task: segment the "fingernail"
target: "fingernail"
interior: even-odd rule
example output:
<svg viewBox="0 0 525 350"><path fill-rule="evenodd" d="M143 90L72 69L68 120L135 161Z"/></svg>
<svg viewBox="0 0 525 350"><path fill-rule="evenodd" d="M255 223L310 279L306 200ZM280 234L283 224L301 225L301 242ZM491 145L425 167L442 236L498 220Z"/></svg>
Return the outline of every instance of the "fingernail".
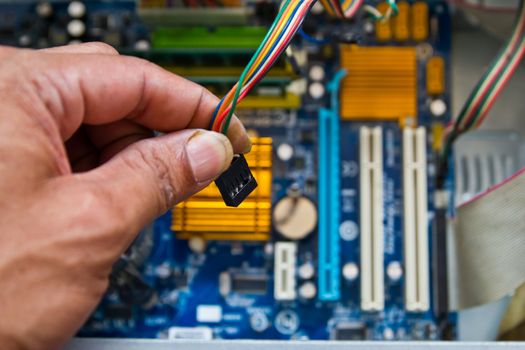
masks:
<svg viewBox="0 0 525 350"><path fill-rule="evenodd" d="M241 152L242 154L246 154L251 152L252 146L252 144L250 140L250 144L247 145Z"/></svg>
<svg viewBox="0 0 525 350"><path fill-rule="evenodd" d="M190 138L186 146L186 152L196 182L199 183L209 182L225 171L231 162L233 155L232 147L228 139L223 135L218 133L206 131L198 131Z"/></svg>

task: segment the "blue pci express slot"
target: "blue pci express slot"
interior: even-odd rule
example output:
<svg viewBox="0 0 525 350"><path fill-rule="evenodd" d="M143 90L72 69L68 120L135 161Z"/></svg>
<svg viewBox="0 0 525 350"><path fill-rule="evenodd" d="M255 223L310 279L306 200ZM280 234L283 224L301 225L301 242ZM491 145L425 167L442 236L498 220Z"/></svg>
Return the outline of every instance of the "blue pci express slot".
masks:
<svg viewBox="0 0 525 350"><path fill-rule="evenodd" d="M318 136L319 143L318 154L318 174L319 178L318 191L319 222L318 229L318 299L324 301L334 301L340 299L340 245L338 232L340 216L340 170L339 127L338 105L337 101L339 81L344 77L344 72L339 72L329 84L328 89L332 95L331 109L321 109L319 113Z"/></svg>

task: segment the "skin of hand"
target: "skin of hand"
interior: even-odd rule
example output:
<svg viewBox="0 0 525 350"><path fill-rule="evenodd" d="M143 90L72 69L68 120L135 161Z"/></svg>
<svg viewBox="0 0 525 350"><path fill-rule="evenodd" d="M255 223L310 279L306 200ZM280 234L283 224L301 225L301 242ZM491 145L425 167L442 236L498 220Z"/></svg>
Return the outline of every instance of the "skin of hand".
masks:
<svg viewBox="0 0 525 350"><path fill-rule="evenodd" d="M0 47L0 342L2 349L53 349L61 347L80 328L105 292L112 265L131 243L140 229L178 202L201 190L228 167L234 153L248 152L252 144L238 118L233 120L228 137L205 130L218 99L205 89L143 60L121 56L111 47L98 42L80 45L37 51ZM153 138L153 129L165 135Z"/></svg>

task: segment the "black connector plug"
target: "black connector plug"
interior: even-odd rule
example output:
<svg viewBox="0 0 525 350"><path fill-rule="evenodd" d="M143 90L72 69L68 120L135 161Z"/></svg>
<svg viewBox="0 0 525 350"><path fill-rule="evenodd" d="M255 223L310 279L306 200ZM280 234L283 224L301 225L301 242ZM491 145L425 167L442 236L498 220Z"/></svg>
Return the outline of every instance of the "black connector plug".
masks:
<svg viewBox="0 0 525 350"><path fill-rule="evenodd" d="M232 207L238 207L246 198L257 187L257 183L251 172L248 164L243 154L235 155L229 168L216 179L215 182L219 190L226 205Z"/></svg>

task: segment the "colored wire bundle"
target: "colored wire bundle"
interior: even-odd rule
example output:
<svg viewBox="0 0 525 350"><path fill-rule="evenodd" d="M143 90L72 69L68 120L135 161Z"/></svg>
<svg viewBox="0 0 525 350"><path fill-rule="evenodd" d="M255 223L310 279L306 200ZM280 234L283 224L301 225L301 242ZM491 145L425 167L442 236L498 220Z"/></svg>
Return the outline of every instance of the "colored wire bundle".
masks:
<svg viewBox="0 0 525 350"><path fill-rule="evenodd" d="M499 95L514 73L525 54L525 0L521 0L519 9L515 26L512 35L474 88L455 121L447 127L445 134L445 140L443 150L443 157L447 157L451 150L452 144L460 135L481 125Z"/></svg>
<svg viewBox="0 0 525 350"><path fill-rule="evenodd" d="M437 184L442 186L448 167L448 158L455 140L462 134L480 126L487 116L491 108L519 65L525 54L525 0L521 0L516 22L511 36L479 81L465 103L458 117L446 128L444 136L444 145L441 156L438 177L441 181Z"/></svg>
<svg viewBox="0 0 525 350"><path fill-rule="evenodd" d="M376 20L382 20L390 18L398 13L398 8L395 0L388 0L386 1L389 6L388 12L384 15L374 7L370 5L364 4L364 0L343 0L341 3L340 0L320 0L322 4L328 13L333 16L343 19L349 19L353 17L361 7L366 12L370 15Z"/></svg>
<svg viewBox="0 0 525 350"><path fill-rule="evenodd" d="M241 75L237 84L223 97L213 114L210 126L211 130L226 134L234 111L236 106L263 77L274 64L287 47L294 35L298 30L307 13L316 0L286 0L283 4L276 18L262 42Z"/></svg>
<svg viewBox="0 0 525 350"><path fill-rule="evenodd" d="M276 18L262 42L241 75L237 83L221 100L213 114L210 126L211 130L226 134L234 111L237 105L264 76L286 49L292 38L298 30L310 8L316 0L285 0ZM337 0L320 0L330 14L339 15L343 18L352 18L363 3L363 0L345 0L342 4ZM382 15L377 9L365 7L365 11L373 14L378 20L397 13L397 6L394 0L386 0L390 7L386 15ZM308 35L303 32L303 37Z"/></svg>
<svg viewBox="0 0 525 350"><path fill-rule="evenodd" d="M338 0L319 0L327 12L332 16L344 19L345 18L352 18L356 13L361 6L365 0L343 0L342 3Z"/></svg>
<svg viewBox="0 0 525 350"><path fill-rule="evenodd" d="M370 5L366 4L362 6L363 10L375 20L378 21L382 21L387 20L397 15L399 11L396 3L395 0L387 0L387 4L389 5L388 9L385 14L381 13L378 9Z"/></svg>

